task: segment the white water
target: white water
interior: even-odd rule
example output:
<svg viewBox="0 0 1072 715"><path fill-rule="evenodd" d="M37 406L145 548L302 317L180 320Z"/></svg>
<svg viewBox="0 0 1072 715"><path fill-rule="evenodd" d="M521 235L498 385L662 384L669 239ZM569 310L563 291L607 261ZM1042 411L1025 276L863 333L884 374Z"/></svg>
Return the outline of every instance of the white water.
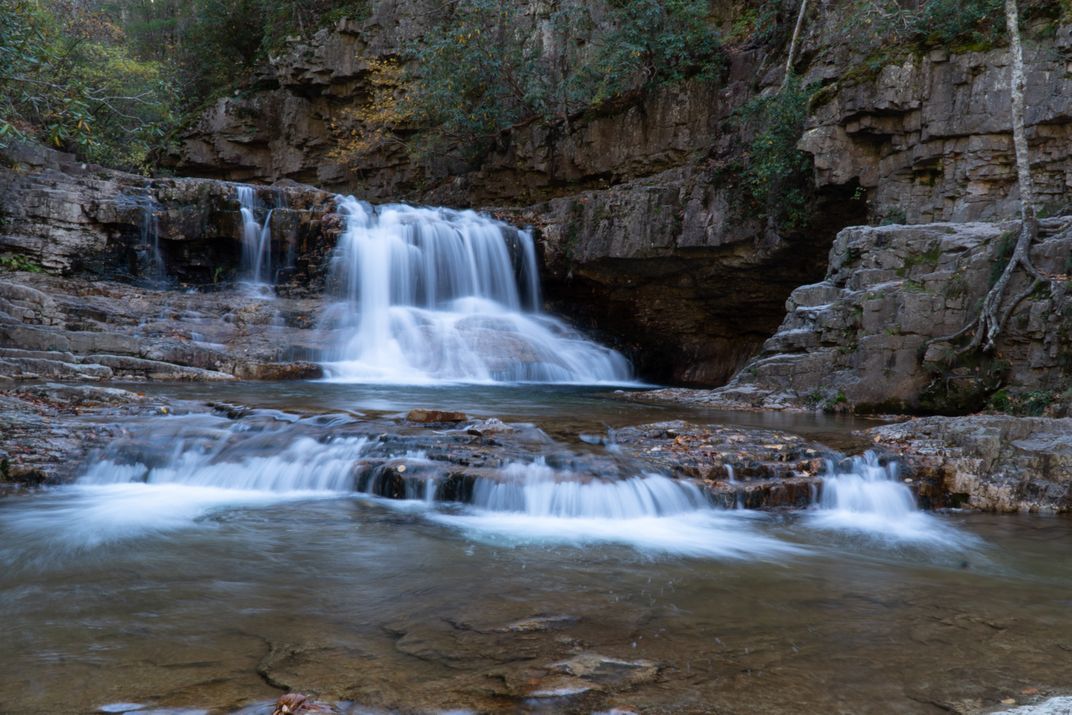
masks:
<svg viewBox="0 0 1072 715"><path fill-rule="evenodd" d="M508 545L614 543L645 552L716 558L777 559L810 551L768 516L753 511L718 509L696 483L648 473L624 478L606 478L550 466L543 458L506 464L491 475L477 477L465 504L436 503L437 487L450 468L419 451L402 450L392 456L364 437L341 435L331 420L301 420L281 412L264 411L238 421L202 414L155 418L142 436L114 442L74 485L45 497L38 508L8 519L7 525L30 544L58 541L68 549L83 549L136 536L213 523L205 518L228 509L258 507L280 502L351 496L359 488L358 475L370 473L364 463L388 465L393 480L404 474L403 490L393 481L390 490L406 499L375 499L382 504L413 512L462 532L466 537ZM909 489L897 480L896 466L882 467L872 453L853 460L851 470L826 476L821 501L799 523L811 532L845 532L883 543L912 543L933 546L971 546L971 538L916 508ZM389 472L377 468L363 487L371 496L381 492L377 480Z"/></svg>
<svg viewBox="0 0 1072 715"><path fill-rule="evenodd" d="M809 520L812 526L827 530L852 532L870 537L889 541L925 543L936 546L953 546L965 544L968 537L944 524L934 516L919 510L911 490L899 479L897 462L891 462L884 466L872 451L860 457L852 457L850 470L838 473L833 464L828 464L828 474L824 477L821 496Z"/></svg>
<svg viewBox="0 0 1072 715"><path fill-rule="evenodd" d="M702 491L694 484L653 474L621 480L580 479L566 472L559 472L540 460L527 464L512 463L503 468L501 481L482 480L474 487L472 503L462 514L433 513L433 520L458 528L473 537L514 544L553 543L580 545L591 543L619 543L645 552L703 557L768 559L805 551L800 547L762 534L750 520L738 517L735 513L712 508Z"/></svg>
<svg viewBox="0 0 1072 715"><path fill-rule="evenodd" d="M364 451L368 441L363 438L314 439L309 436L292 434L287 423L262 431L253 431L241 422L220 429L221 420L210 416L195 415L158 420L155 445L168 445L161 452L116 442L102 458L92 464L75 485L59 490L45 499L42 508L23 514L9 524L30 541L56 538L70 548L87 548L147 533L162 532L189 527L211 513L236 508L265 506L283 501L332 498L351 493L354 488L354 465Z"/></svg>
<svg viewBox="0 0 1072 715"><path fill-rule="evenodd" d="M271 261L271 231L270 227L272 210L267 211L262 225L256 218L256 195L252 186L237 186L237 194L243 223L242 244L242 258L240 272L240 280L259 287L268 286L272 284Z"/></svg>
<svg viewBox="0 0 1072 715"><path fill-rule="evenodd" d="M531 235L474 212L392 205L374 208L351 197L339 197L340 208L346 217L346 229L335 252L333 271L342 299L327 310L323 327L335 332L335 345L324 358L330 380L408 384L440 382L514 382L623 383L632 379L629 364L619 353L592 342L558 319L541 313L535 250Z"/></svg>

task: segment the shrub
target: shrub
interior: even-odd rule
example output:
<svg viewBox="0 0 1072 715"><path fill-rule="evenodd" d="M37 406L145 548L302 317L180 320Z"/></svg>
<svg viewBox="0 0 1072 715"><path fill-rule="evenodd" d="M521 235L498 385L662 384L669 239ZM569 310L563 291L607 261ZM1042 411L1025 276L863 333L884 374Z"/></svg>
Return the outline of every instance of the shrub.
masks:
<svg viewBox="0 0 1072 715"><path fill-rule="evenodd" d="M445 6L443 22L405 53L414 60L413 70L405 86L402 114L422 128L423 142L418 142L418 153L428 154L446 144L463 146L471 156L485 152L503 129L523 121L538 120L553 124L568 121L572 115L612 99L697 75L716 77L722 65L718 34L708 21L706 0L613 0L605 7L580 4L557 8L534 20L528 13L528 6L496 0L459 0Z"/></svg>
<svg viewBox="0 0 1072 715"><path fill-rule="evenodd" d="M743 172L747 189L756 210L779 228L790 230L802 228L810 217L809 200L812 185L810 156L796 149L804 128L811 93L795 76L790 78L780 92L755 98L741 109L738 121L755 132Z"/></svg>
<svg viewBox="0 0 1072 715"><path fill-rule="evenodd" d="M0 0L0 141L14 137L37 139L57 148L74 151L85 159L133 170L145 169L148 152L158 141L171 121L169 87L156 63L137 60L127 50L121 30L103 14L80 4L55 3L54 9L26 0Z"/></svg>

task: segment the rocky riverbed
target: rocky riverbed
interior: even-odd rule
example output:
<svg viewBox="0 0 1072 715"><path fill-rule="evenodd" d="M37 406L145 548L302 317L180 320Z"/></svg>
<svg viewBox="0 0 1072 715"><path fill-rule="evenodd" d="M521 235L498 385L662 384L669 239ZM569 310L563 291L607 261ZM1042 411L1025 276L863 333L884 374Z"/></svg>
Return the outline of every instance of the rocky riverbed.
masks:
<svg viewBox="0 0 1072 715"><path fill-rule="evenodd" d="M31 381L0 391L0 447L3 481L7 489L68 482L105 454L168 453L187 428L176 416L201 414L213 418L213 429L278 434L273 450L297 439L368 441L368 445L348 466L350 489L396 499L434 497L439 500L468 502L477 483L503 480L503 467L537 461L581 480L627 479L646 474L663 474L701 486L715 505L756 509L805 508L819 500L825 477L846 455L819 442L788 431L678 420L627 425L604 431L596 421L549 416L538 422L520 422L434 409L348 413L285 411L246 406L229 400L225 389L216 401L165 398L166 388L143 394L136 383L119 388ZM967 508L989 512L1072 512L1070 452L1072 420L982 415L958 418L930 417L861 430L839 438L839 447L852 451L875 450L885 460L899 462L902 476L924 508Z"/></svg>
<svg viewBox="0 0 1072 715"><path fill-rule="evenodd" d="M16 380L43 379L99 381L118 380L204 380L313 378L321 375L319 366L309 361L319 355L327 333L314 329L323 301L313 298L276 298L269 300L247 288L203 291L162 290L109 281L88 281L45 274L21 272L0 275L0 384Z"/></svg>

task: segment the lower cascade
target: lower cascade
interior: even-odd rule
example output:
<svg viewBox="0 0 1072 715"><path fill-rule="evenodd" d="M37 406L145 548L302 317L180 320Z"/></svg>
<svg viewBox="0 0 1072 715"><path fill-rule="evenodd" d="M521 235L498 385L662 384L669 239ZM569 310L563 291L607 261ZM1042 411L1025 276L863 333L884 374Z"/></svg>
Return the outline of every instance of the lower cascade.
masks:
<svg viewBox="0 0 1072 715"><path fill-rule="evenodd" d="M874 452L868 451L862 456L853 457L846 466L837 467L832 463L828 463L827 474L823 479L821 494L811 515L811 524L820 528L861 533L883 539L907 542L930 542L936 544L966 543L969 539L963 533L942 524L932 515L920 510L909 487L899 479L898 462L892 461L884 465Z"/></svg>
<svg viewBox="0 0 1072 715"><path fill-rule="evenodd" d="M623 383L632 379L628 361L615 351L592 342L564 322L541 312L535 247L530 234L474 212L395 205L373 207L350 197L339 197L339 203L347 224L334 256L333 274L340 299L328 308L322 324L334 337L325 358L328 377L340 381L400 383L440 382L516 382Z"/></svg>
<svg viewBox="0 0 1072 715"><path fill-rule="evenodd" d="M688 482L674 480L660 475L651 474L618 480L594 480L585 482L561 478L543 459L528 464L512 463L503 467L503 481L481 481L473 488L472 505L489 511L512 512L539 517L621 519L667 516L689 512L708 507L707 499L698 487Z"/></svg>

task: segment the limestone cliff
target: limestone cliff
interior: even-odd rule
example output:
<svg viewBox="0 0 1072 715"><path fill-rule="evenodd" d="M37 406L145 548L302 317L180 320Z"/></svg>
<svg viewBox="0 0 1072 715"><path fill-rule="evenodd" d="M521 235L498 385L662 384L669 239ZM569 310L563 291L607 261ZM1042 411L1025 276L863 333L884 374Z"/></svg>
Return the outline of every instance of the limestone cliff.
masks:
<svg viewBox="0 0 1072 715"><path fill-rule="evenodd" d="M280 298L269 302L236 285L241 261L242 226L235 184L203 179L149 179L76 162L71 156L27 145L4 151L0 179L0 288L0 380L32 378L106 380L111 378L172 379L286 378L319 375L319 367L302 361L316 358L321 347L314 320L321 307L317 288L323 284L326 260L341 226L331 194L291 183L261 190L263 200L282 204L271 214Z"/></svg>

